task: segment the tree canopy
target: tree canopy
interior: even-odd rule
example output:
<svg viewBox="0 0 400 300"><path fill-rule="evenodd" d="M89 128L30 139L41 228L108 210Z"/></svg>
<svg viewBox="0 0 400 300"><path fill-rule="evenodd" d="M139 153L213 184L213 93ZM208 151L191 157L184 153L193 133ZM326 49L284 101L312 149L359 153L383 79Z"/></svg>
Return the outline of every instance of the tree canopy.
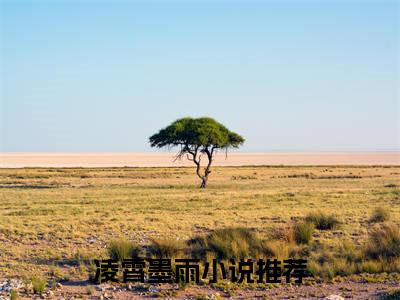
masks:
<svg viewBox="0 0 400 300"><path fill-rule="evenodd" d="M177 155L177 159L186 154L188 159L194 162L197 166L197 174L202 180L201 188L205 188L209 173L214 153L219 149L223 149L227 151L230 148L237 148L244 143L244 138L238 134L227 129L225 126L213 119L208 117L196 118L187 117L175 121L170 125L150 137L149 141L152 147L172 147L179 146L180 150ZM209 162L205 168L204 175L200 174L200 170L201 154L206 154Z"/></svg>
<svg viewBox="0 0 400 300"><path fill-rule="evenodd" d="M150 137L150 142L152 147L157 147L159 148L167 146L194 146L225 149L228 148L237 148L244 142L244 138L236 133L230 131L223 125L212 118L206 117L194 119L194 118L187 117L177 120L167 127Z"/></svg>

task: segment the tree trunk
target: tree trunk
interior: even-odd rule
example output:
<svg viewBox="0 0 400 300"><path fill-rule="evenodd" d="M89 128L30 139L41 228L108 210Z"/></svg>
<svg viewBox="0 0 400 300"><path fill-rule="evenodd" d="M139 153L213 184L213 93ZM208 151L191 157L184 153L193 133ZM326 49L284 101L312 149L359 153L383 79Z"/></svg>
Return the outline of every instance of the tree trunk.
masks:
<svg viewBox="0 0 400 300"><path fill-rule="evenodd" d="M211 172L210 169L212 162L212 158L214 151L215 148L213 147L210 152L208 148L205 148L203 151L207 154L208 162L208 163L204 171L204 175L201 174L201 163L200 165L201 159L201 154L199 157L197 156L198 152L198 147L193 151L188 151L188 153L192 155L192 159L191 160L188 155L188 158L188 159L193 161L196 165L196 173L201 180L201 184L200 187L201 189L205 189L207 184L208 177Z"/></svg>
<svg viewBox="0 0 400 300"><path fill-rule="evenodd" d="M207 177L203 177L202 179L201 177L202 181L200 188L202 189L206 188L207 181Z"/></svg>

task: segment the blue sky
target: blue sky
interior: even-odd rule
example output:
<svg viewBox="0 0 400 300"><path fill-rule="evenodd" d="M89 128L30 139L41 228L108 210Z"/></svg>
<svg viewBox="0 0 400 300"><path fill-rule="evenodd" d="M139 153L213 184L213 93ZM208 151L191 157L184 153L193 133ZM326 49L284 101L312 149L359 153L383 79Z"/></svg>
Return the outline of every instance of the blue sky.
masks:
<svg viewBox="0 0 400 300"><path fill-rule="evenodd" d="M1 17L0 80L1 87L0 151L120 151L124 152L149 151L148 137L177 118L188 116L211 116L246 138L245 151L367 151L400 149L399 33L400 11L399 1L382 0L268 1L16 1L0 0Z"/></svg>

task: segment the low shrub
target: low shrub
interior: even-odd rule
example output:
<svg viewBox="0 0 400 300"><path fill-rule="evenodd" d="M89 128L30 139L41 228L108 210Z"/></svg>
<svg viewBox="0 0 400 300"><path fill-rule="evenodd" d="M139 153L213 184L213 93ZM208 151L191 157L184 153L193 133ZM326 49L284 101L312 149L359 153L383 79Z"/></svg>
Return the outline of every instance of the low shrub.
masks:
<svg viewBox="0 0 400 300"><path fill-rule="evenodd" d="M288 259L290 256L290 251L291 249L288 243L284 241L280 240L277 240L273 241L268 241L265 243L268 247L268 248L269 253L271 253L270 257L275 258L279 259L277 260Z"/></svg>
<svg viewBox="0 0 400 300"><path fill-rule="evenodd" d="M93 295L95 291L93 286L91 285L87 285L86 288L86 294L89 295Z"/></svg>
<svg viewBox="0 0 400 300"><path fill-rule="evenodd" d="M294 225L293 230L294 240L295 238L296 243L301 244L308 244L310 241L315 228L314 224L307 222L299 222Z"/></svg>
<svg viewBox="0 0 400 300"><path fill-rule="evenodd" d="M175 257L184 250L184 246L182 242L178 240L170 239L151 239L151 244L149 247L149 251L152 256L155 256L159 258L171 258Z"/></svg>
<svg viewBox="0 0 400 300"><path fill-rule="evenodd" d="M276 252L278 248L273 245L276 241L263 241L260 243L260 247L259 254L267 258L275 258L277 254Z"/></svg>
<svg viewBox="0 0 400 300"><path fill-rule="evenodd" d="M337 276L347 276L355 273L357 269L356 266L356 264L349 262L346 259L342 258L337 258L331 263L331 267L336 277Z"/></svg>
<svg viewBox="0 0 400 300"><path fill-rule="evenodd" d="M330 215L328 215L320 211L315 213L311 213L306 216L305 220L310 223L313 223L317 229L322 230L331 230L335 228L339 225L340 222L334 216Z"/></svg>
<svg viewBox="0 0 400 300"><path fill-rule="evenodd" d="M94 280L96 279L95 276L97 271L97 267L94 261L90 261L87 267L88 278L90 282L97 283L99 283Z"/></svg>
<svg viewBox="0 0 400 300"><path fill-rule="evenodd" d="M307 265L307 269L309 273L310 274L314 277L320 276L322 268L320 264L317 262L313 260L310 260Z"/></svg>
<svg viewBox="0 0 400 300"><path fill-rule="evenodd" d="M202 258L206 257L208 252L208 248L207 244L206 237L202 236L198 236L191 239L187 242L189 249L189 256L196 258Z"/></svg>
<svg viewBox="0 0 400 300"><path fill-rule="evenodd" d="M379 261L372 260L368 260L368 261L361 262L361 263L359 266L359 272L366 273L374 274L382 272L382 263Z"/></svg>
<svg viewBox="0 0 400 300"><path fill-rule="evenodd" d="M269 239L276 240L282 240L287 242L288 243L294 243L295 241L295 239L293 229L292 227L277 227L279 228L274 228L269 234Z"/></svg>
<svg viewBox="0 0 400 300"><path fill-rule="evenodd" d="M35 294L41 294L44 292L47 282L47 280L43 277L39 276L35 276L31 278L32 287Z"/></svg>
<svg viewBox="0 0 400 300"><path fill-rule="evenodd" d="M361 261L362 254L361 251L357 250L352 242L344 240L340 245L338 250L338 254L339 256L344 258L345 259L349 262L355 263Z"/></svg>
<svg viewBox="0 0 400 300"><path fill-rule="evenodd" d="M400 230L398 226L394 225L385 225L378 229L374 230L369 236L369 240L365 248L365 255L367 258L378 259L394 259L400 257Z"/></svg>
<svg viewBox="0 0 400 300"><path fill-rule="evenodd" d="M121 261L125 259L133 258L138 256L140 251L136 244L132 242L125 239L117 239L110 241L110 242L108 246L108 253L111 259Z"/></svg>
<svg viewBox="0 0 400 300"><path fill-rule="evenodd" d="M221 259L238 258L244 258L249 256L254 255L260 251L261 241L254 232L249 229L245 228L225 228L216 230L208 236L206 238L206 243L210 251L214 253L216 257Z"/></svg>
<svg viewBox="0 0 400 300"><path fill-rule="evenodd" d="M388 261L384 261L384 262L382 265L382 269L384 272L391 273L396 273L400 274L400 258L395 258L397 259L392 259Z"/></svg>
<svg viewBox="0 0 400 300"><path fill-rule="evenodd" d="M400 289L395 289L391 290L383 292L379 299L382 300L396 300L400 299Z"/></svg>
<svg viewBox="0 0 400 300"><path fill-rule="evenodd" d="M10 291L10 300L17 300L18 298L18 293L17 291L13 289L13 290Z"/></svg>
<svg viewBox="0 0 400 300"><path fill-rule="evenodd" d="M335 273L334 269L330 264L326 263L324 263L321 268L321 270L320 277L324 279L325 280L331 280L335 277Z"/></svg>
<svg viewBox="0 0 400 300"><path fill-rule="evenodd" d="M387 208L383 207L379 207L374 210L370 219L370 222L375 222L373 223L388 221L390 217L390 212Z"/></svg>
<svg viewBox="0 0 400 300"><path fill-rule="evenodd" d="M191 250L191 255L195 257L204 257L208 255L221 259L240 258L244 258L252 256L256 256L259 254L270 256L273 251L269 248L269 244L261 240L254 232L247 228L237 228L228 228L218 229L206 236L195 237L188 242Z"/></svg>

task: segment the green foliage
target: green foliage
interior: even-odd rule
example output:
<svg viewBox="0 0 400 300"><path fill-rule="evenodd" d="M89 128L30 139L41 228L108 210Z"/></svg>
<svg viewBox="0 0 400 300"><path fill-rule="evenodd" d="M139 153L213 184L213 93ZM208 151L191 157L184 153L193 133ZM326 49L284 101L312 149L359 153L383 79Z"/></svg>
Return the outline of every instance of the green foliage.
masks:
<svg viewBox="0 0 400 300"><path fill-rule="evenodd" d="M386 225L372 232L369 237L369 241L366 246L365 253L366 257L374 259L394 259L400 257L400 230L398 226L394 225Z"/></svg>
<svg viewBox="0 0 400 300"><path fill-rule="evenodd" d="M108 253L111 259L114 259L120 261L138 256L140 251L136 244L132 242L125 239L118 239L110 241L110 242L108 246Z"/></svg>
<svg viewBox="0 0 400 300"><path fill-rule="evenodd" d="M372 217L371 215L370 221L375 223L378 222L383 222L389 220L390 216L390 214L389 210L385 207L377 207L373 212Z"/></svg>
<svg viewBox="0 0 400 300"><path fill-rule="evenodd" d="M314 224L307 222L299 222L294 225L293 230L294 238L297 244L308 244L310 241L315 228Z"/></svg>
<svg viewBox="0 0 400 300"><path fill-rule="evenodd" d="M47 282L47 280L43 277L39 276L35 276L31 278L32 286L33 290L35 294L41 294L44 292Z"/></svg>
<svg viewBox="0 0 400 300"><path fill-rule="evenodd" d="M305 219L306 221L314 224L317 229L322 230L330 230L336 228L339 223L339 221L334 216L330 215L329 216L321 211L314 213L309 213Z"/></svg>
<svg viewBox="0 0 400 300"><path fill-rule="evenodd" d="M184 145L204 147L227 148L231 147L236 148L243 144L244 138L237 134L228 130L227 128L212 118L204 117L195 119L188 117L177 120L166 128L162 129L156 134L152 135L149 139L152 147L159 147Z"/></svg>

